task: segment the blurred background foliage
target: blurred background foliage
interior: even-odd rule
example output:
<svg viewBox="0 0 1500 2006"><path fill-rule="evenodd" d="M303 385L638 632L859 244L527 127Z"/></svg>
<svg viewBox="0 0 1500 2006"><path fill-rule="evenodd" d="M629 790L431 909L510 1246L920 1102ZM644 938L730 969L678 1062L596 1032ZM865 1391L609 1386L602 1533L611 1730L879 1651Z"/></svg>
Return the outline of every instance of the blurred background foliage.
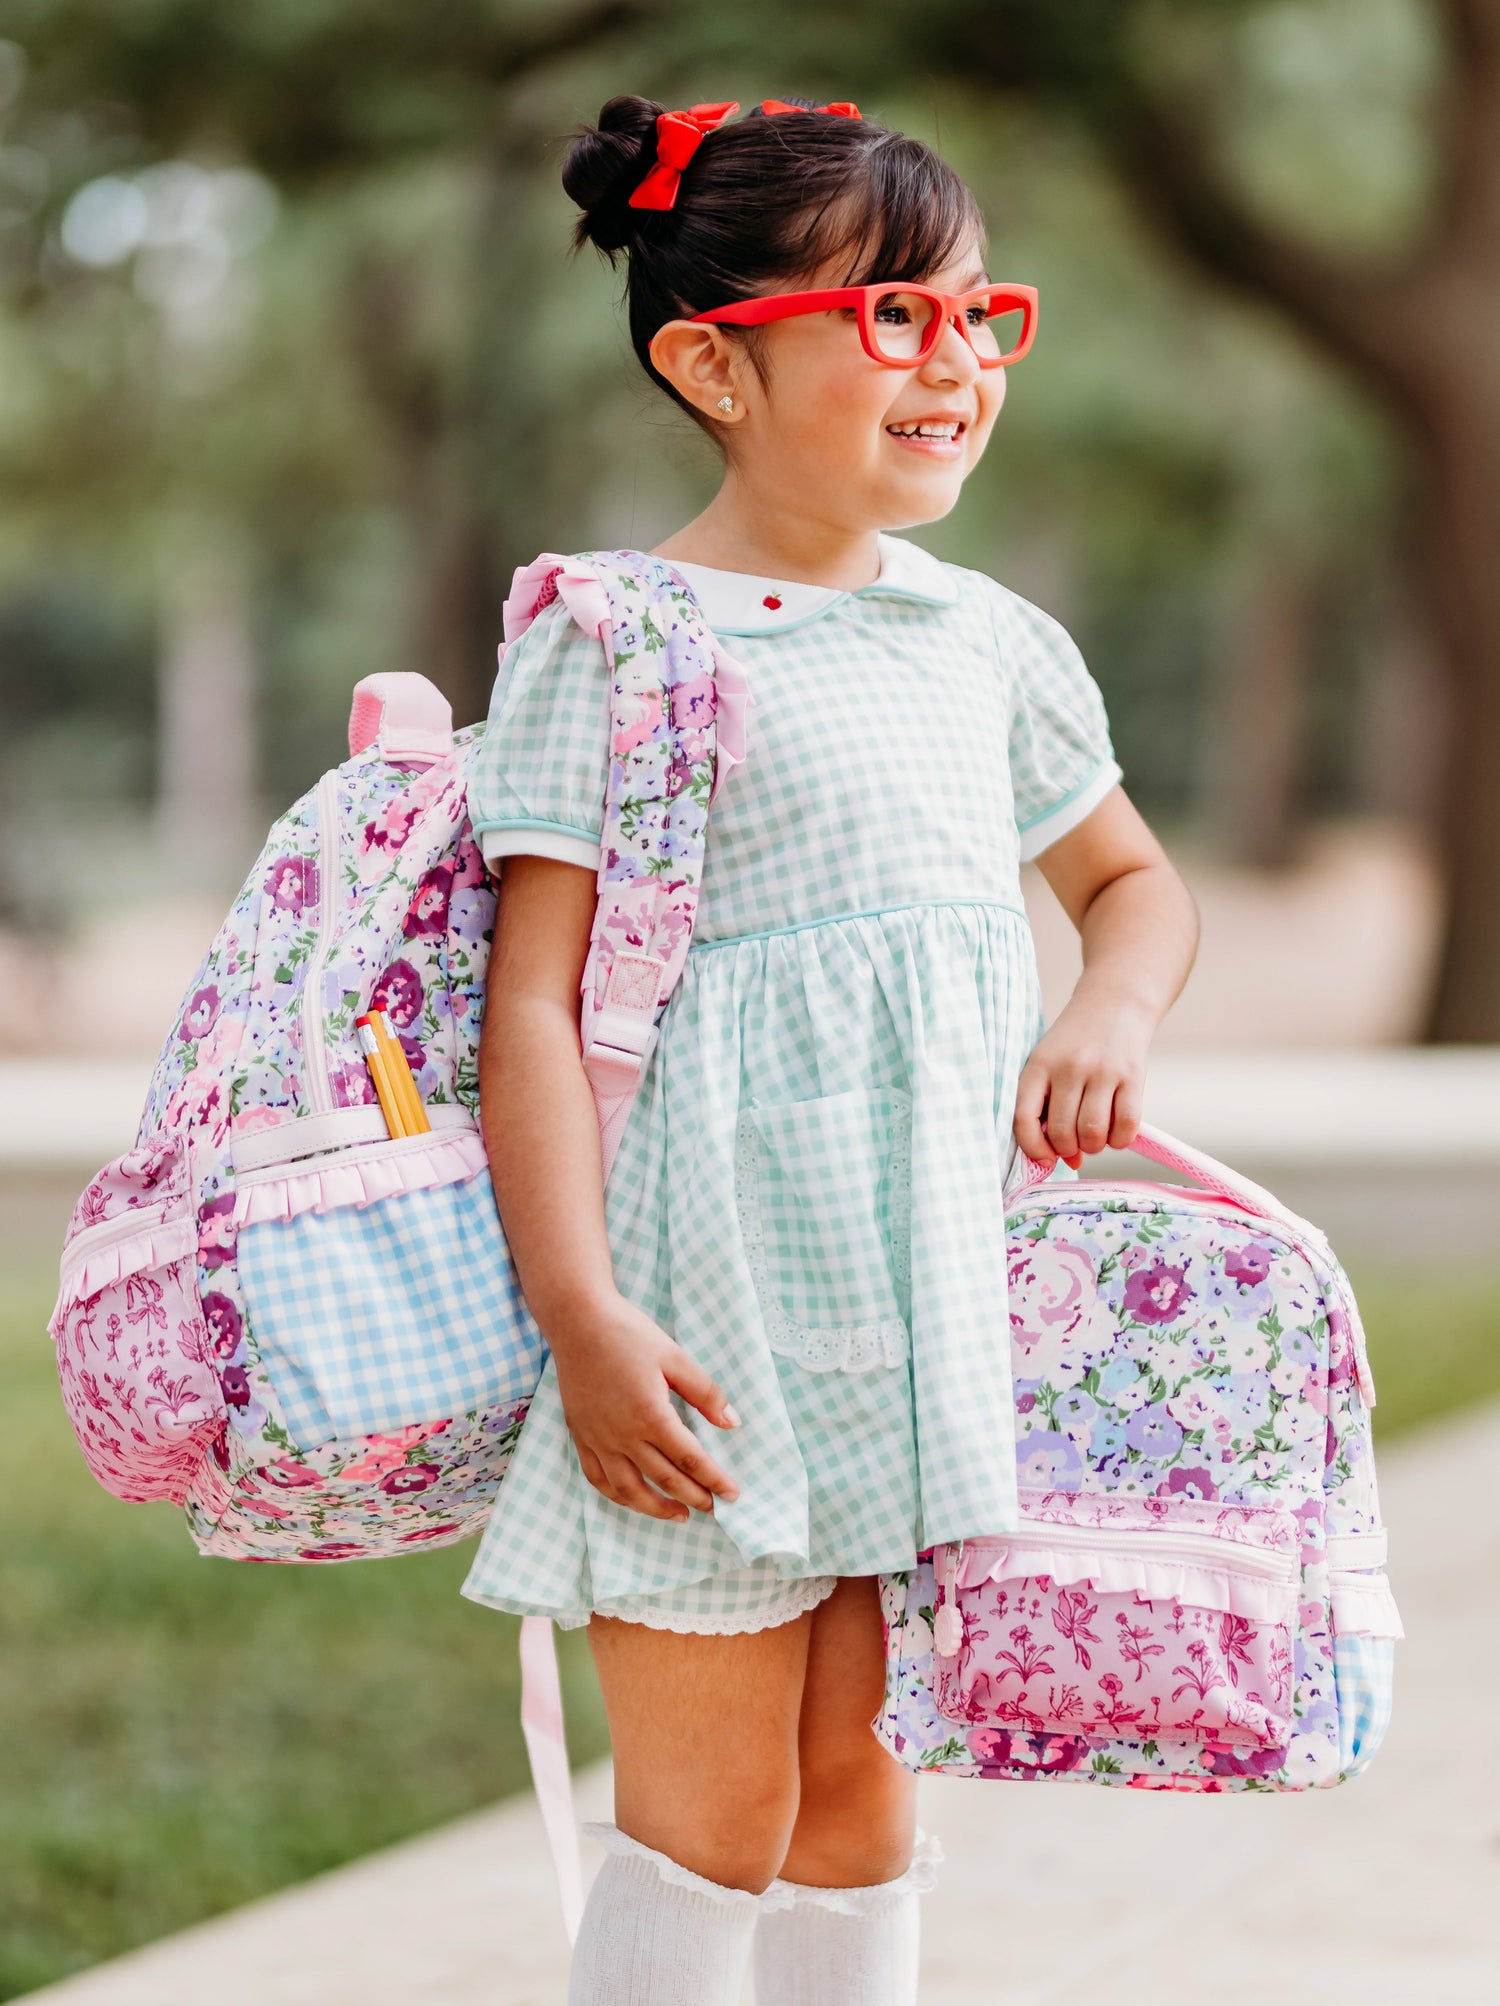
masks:
<svg viewBox="0 0 1500 2006"><path fill-rule="evenodd" d="M483 712L509 572L541 549L659 541L713 491L712 452L638 375L604 266L563 254L572 213L556 177L565 134L619 88L674 102L786 90L862 97L867 111L939 144L973 182L992 225L991 269L1039 284L1044 328L961 508L922 539L1034 596L1072 626L1106 688L1130 786L1150 814L1215 853L1265 867L1285 863L1309 820L1391 815L1431 831L1455 898L1428 1027L1440 1037L1500 1036L1500 966L1479 909L1500 880L1500 825L1454 819L1454 779L1468 799L1500 680L1500 641L1469 604L1446 608L1414 525L1432 518L1435 417L1412 415L1412 293L1427 284L1426 367L1460 355L1477 391L1483 296L1445 350L1434 282L1475 168L1465 153L1483 61L1472 35L1490 0L1088 0L716 9L691 0L452 0L410 11L372 0L252 0L232 11L198 0L10 0L0 58L0 493L0 908L14 926L63 926L100 896L99 843L108 836L118 872L180 870L165 833L213 886L234 880L260 824L338 754L349 685L374 668L419 667L444 684L464 717Z"/></svg>

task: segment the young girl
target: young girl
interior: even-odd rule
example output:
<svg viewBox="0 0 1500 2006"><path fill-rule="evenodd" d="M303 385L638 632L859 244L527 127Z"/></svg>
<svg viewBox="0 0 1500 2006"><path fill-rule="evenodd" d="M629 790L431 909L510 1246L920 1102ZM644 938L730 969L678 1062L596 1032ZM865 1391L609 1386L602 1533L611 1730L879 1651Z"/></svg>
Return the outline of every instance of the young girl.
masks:
<svg viewBox="0 0 1500 2006"><path fill-rule="evenodd" d="M1007 318L1030 317L1027 293L986 279L982 223L970 191L936 154L844 105L699 106L684 114L621 96L571 146L563 183L583 212L576 239L628 257L630 330L643 367L722 450L724 482L705 511L659 546L746 672L753 699L747 757L713 805L695 938L606 1188L579 1040L577 999L593 914L608 757L609 686L602 652L555 603L508 652L471 796L478 837L500 880L481 1070L485 1133L498 1201L524 1290L552 1354L464 1592L492 1606L589 1626L614 1748L616 1812L574 1955L573 2006L730 2006L752 1953L761 2006L904 2006L916 1997L917 1894L933 1880L936 1847L914 1841L914 1781L871 1734L884 1678L877 1575L913 1566L918 1549L1016 1523L1002 1194L1012 1135L1031 1158L1068 1164L1136 1133L1147 1044L1191 966L1196 919L1186 890L1120 787L1099 695L1070 637L1046 614L983 574L942 563L889 531L946 517L986 445L1006 394ZM1033 856L1082 934L1085 973L1046 1035L1017 868ZM870 294L808 301L795 294L848 286ZM713 310L757 300L755 324Z"/></svg>

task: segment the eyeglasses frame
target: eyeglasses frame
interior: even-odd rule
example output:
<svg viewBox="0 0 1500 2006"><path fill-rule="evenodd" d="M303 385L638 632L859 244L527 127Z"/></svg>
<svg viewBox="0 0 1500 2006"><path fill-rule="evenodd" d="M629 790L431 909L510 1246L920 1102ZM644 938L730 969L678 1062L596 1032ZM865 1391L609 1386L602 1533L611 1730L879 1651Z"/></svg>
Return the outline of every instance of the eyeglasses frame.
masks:
<svg viewBox="0 0 1500 2006"><path fill-rule="evenodd" d="M690 316L691 322L745 327L762 325L786 317L855 307L862 344L868 357L883 366L907 369L919 367L932 358L949 323L956 325L982 368L1005 367L1024 358L1034 341L1039 296L1035 287L1015 282L996 283L956 294L909 282L881 282L876 284L758 296ZM919 296L939 305L920 353L908 358L893 358L880 352L875 333L874 312L879 301L896 293ZM1024 311L1022 335L1011 352L992 358L978 354L967 324L967 311L971 305L1003 298Z"/></svg>

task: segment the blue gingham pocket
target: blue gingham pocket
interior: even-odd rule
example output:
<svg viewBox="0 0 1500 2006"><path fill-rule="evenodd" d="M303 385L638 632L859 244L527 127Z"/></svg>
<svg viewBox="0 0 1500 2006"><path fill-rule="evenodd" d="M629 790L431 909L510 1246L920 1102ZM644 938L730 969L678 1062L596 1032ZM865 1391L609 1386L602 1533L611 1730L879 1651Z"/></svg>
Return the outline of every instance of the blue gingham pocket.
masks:
<svg viewBox="0 0 1500 2006"><path fill-rule="evenodd" d="M1341 1780L1356 1776L1372 1762L1385 1737L1393 1709L1395 1645L1402 1632L1399 1616L1383 1570L1335 1570L1332 1579L1335 1695L1339 1722Z"/></svg>
<svg viewBox="0 0 1500 2006"><path fill-rule="evenodd" d="M237 1257L261 1359L281 1404L291 1441L304 1448L522 1401L535 1391L545 1351L541 1334L527 1308L497 1215L487 1170L461 1182L415 1190L375 1201L242 1226Z"/></svg>

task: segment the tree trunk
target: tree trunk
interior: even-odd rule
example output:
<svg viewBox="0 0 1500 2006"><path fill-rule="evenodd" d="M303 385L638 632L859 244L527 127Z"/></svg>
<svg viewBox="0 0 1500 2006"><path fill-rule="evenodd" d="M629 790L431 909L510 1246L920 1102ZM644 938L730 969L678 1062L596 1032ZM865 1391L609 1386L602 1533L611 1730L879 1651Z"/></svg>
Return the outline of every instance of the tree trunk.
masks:
<svg viewBox="0 0 1500 2006"><path fill-rule="evenodd" d="M1453 716L1440 821L1450 901L1427 1035L1432 1041L1500 1043L1500 373L1492 346L1488 362L1489 384L1460 379L1428 430L1423 481L1425 535L1418 556L1450 680Z"/></svg>
<svg viewBox="0 0 1500 2006"><path fill-rule="evenodd" d="M248 595L241 556L227 531L217 540L202 525L175 540L163 582L160 680L159 825L173 855L173 870L214 891L236 884L253 858L259 805L256 792L255 657L250 635Z"/></svg>
<svg viewBox="0 0 1500 2006"><path fill-rule="evenodd" d="M1290 862L1300 821L1305 744L1305 720L1311 592L1300 567L1288 552L1273 550L1258 558L1238 613L1233 637L1225 650L1209 819L1228 860L1253 868L1278 869Z"/></svg>

